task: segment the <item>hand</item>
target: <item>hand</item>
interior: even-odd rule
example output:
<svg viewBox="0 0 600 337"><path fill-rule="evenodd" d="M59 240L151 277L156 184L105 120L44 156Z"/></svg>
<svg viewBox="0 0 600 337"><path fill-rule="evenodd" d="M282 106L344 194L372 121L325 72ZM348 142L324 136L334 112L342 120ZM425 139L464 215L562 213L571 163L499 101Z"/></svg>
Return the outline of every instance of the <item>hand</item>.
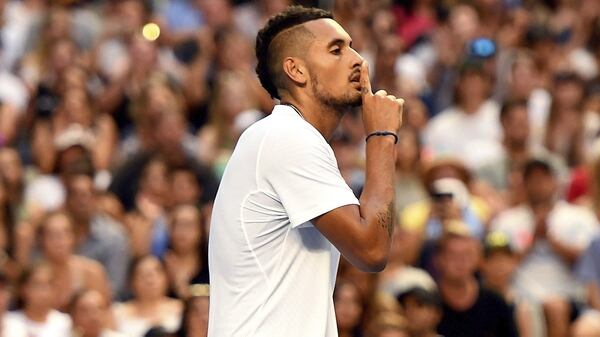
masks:
<svg viewBox="0 0 600 337"><path fill-rule="evenodd" d="M363 61L361 68L360 80L362 96L362 115L364 128L367 135L376 131L389 131L397 133L402 123L402 115L404 100L399 99L392 95L388 95L385 90L380 90L373 95L369 78L369 72L367 62Z"/></svg>

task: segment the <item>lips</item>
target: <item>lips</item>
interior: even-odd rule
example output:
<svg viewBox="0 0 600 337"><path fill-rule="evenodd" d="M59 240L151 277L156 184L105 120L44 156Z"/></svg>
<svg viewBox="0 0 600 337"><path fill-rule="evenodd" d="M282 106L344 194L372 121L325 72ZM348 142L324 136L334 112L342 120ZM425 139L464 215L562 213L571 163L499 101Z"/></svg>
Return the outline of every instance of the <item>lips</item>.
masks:
<svg viewBox="0 0 600 337"><path fill-rule="evenodd" d="M350 77L350 81L353 82L360 82L360 72L357 72L353 73Z"/></svg>

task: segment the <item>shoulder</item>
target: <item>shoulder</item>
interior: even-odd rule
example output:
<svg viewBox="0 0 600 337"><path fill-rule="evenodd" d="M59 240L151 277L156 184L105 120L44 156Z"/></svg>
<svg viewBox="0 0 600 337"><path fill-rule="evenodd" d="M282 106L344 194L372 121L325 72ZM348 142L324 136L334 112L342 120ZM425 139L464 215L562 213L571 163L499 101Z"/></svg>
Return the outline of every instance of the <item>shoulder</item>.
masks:
<svg viewBox="0 0 600 337"><path fill-rule="evenodd" d="M165 299L164 304L163 302L162 308L166 313L173 314L180 314L183 310L183 305L182 301L176 299L168 298L169 299Z"/></svg>
<svg viewBox="0 0 600 337"><path fill-rule="evenodd" d="M497 117L500 111L500 106L495 100L489 99L488 98L481 106L480 111L481 111L486 114L489 114L489 117Z"/></svg>
<svg viewBox="0 0 600 337"><path fill-rule="evenodd" d="M26 337L27 335L26 326L22 317L18 317L13 312L9 312L4 315L2 322L2 328L0 329L0 333L10 331L10 337Z"/></svg>
<svg viewBox="0 0 600 337"><path fill-rule="evenodd" d="M104 268L98 261L82 256L75 256L75 260L77 268L83 271L87 277L94 278L103 277L104 272Z"/></svg>
<svg viewBox="0 0 600 337"><path fill-rule="evenodd" d="M130 302L117 302L113 304L111 309L115 317L115 318L120 319L129 317L133 315L134 309L133 304Z"/></svg>
<svg viewBox="0 0 600 337"><path fill-rule="evenodd" d="M265 117L272 119L271 121L265 121L267 125L264 131L264 137L262 140L261 159L270 158L275 159L278 165L288 162L300 162L307 158L314 158L321 157L334 158L333 151L321 134L310 124L297 116L289 116L284 112L274 116Z"/></svg>
<svg viewBox="0 0 600 337"><path fill-rule="evenodd" d="M589 209L583 206L573 204L563 201L561 201L556 204L554 211L552 215L565 218L563 220L569 220L575 221L584 219L588 221L596 222L594 213Z"/></svg>
<svg viewBox="0 0 600 337"><path fill-rule="evenodd" d="M53 325L63 328L70 329L71 325L71 320L70 316L64 313L60 312L56 310L52 310L49 315L48 318L48 322Z"/></svg>
<svg viewBox="0 0 600 337"><path fill-rule="evenodd" d="M425 130L435 130L446 127L448 124L452 124L456 122L460 119L460 114L455 107L450 107L444 110L443 110L431 119L427 126Z"/></svg>
<svg viewBox="0 0 600 337"><path fill-rule="evenodd" d="M93 217L92 222L92 230L94 234L102 238L108 239L115 238L120 238L125 237L126 234L122 224L121 224L107 215L102 214L98 214Z"/></svg>

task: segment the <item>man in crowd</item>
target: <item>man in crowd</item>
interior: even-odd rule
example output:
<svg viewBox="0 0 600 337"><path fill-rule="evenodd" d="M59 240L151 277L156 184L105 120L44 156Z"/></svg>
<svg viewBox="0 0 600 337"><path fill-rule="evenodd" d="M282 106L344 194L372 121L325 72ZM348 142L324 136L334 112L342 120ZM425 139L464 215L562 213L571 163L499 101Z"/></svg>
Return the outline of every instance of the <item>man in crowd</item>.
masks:
<svg viewBox="0 0 600 337"><path fill-rule="evenodd" d="M468 234L467 229L458 229L453 230L440 240L437 252L437 266L440 273L439 285L443 306L443 315L437 331L445 337L463 337L490 336L505 337L518 336L515 325L512 311L504 300L497 294L480 286L475 276L479 261L481 248L479 242Z"/></svg>

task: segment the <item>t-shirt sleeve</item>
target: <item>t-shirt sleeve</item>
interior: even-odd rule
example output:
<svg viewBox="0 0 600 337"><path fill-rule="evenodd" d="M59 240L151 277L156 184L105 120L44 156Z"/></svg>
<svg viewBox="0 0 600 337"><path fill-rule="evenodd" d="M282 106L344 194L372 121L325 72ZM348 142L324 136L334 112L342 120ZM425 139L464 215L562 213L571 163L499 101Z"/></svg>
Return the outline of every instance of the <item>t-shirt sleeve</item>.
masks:
<svg viewBox="0 0 600 337"><path fill-rule="evenodd" d="M264 180L275 193L289 217L292 227L297 227L321 215L339 207L352 204L360 204L342 177L332 150L327 143L311 130L293 130L290 135L279 132L266 140L269 142L264 145L260 161L259 172Z"/></svg>
<svg viewBox="0 0 600 337"><path fill-rule="evenodd" d="M587 283L592 282L596 284L596 285L600 285L600 259L597 257L600 256L600 239L595 239L587 248L579 259L576 265L575 272L577 276L582 282Z"/></svg>

